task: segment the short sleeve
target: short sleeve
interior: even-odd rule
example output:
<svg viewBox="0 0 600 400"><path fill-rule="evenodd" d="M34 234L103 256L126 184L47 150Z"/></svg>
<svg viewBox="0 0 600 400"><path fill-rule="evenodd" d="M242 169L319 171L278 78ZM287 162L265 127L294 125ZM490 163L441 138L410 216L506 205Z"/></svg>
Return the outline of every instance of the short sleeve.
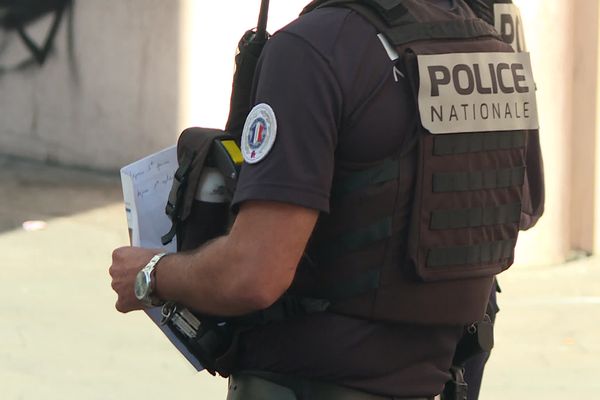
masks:
<svg viewBox="0 0 600 400"><path fill-rule="evenodd" d="M261 161L254 164L244 163L233 202L234 208L249 200L265 200L289 203L325 212L329 212L329 197L334 167L334 154L337 143L338 126L342 115L342 95L339 85L327 59L301 37L284 31L274 36L265 47L258 66L254 84L253 105L267 104L272 109L276 123L275 138L273 145ZM243 135L250 134L249 129L245 129ZM250 120L246 125L252 125Z"/></svg>

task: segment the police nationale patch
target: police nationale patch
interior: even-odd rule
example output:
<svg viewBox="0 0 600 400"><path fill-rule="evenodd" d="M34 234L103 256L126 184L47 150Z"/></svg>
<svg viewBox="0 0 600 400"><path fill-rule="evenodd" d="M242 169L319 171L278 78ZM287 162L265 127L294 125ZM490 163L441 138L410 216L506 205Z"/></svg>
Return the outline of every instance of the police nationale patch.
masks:
<svg viewBox="0 0 600 400"><path fill-rule="evenodd" d="M538 129L538 121L535 83L533 77L529 53L455 53L436 55L418 55L420 83L418 103L422 125L433 134L441 134Z"/></svg>
<svg viewBox="0 0 600 400"><path fill-rule="evenodd" d="M263 160L270 152L274 145L277 133L277 123L274 111L268 104L262 103L254 107L248 116L242 134L241 149L245 162L249 164L254 164Z"/></svg>

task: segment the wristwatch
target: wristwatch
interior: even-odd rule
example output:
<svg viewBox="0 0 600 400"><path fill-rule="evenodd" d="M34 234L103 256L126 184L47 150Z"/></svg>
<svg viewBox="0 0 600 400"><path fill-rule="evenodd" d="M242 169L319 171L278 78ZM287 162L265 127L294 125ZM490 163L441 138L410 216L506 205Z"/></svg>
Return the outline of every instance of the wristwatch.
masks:
<svg viewBox="0 0 600 400"><path fill-rule="evenodd" d="M138 272L135 280L134 289L136 298L147 307L154 307L163 305L165 302L153 295L156 286L155 277L155 270L157 263L168 253L161 253L154 256L142 270Z"/></svg>

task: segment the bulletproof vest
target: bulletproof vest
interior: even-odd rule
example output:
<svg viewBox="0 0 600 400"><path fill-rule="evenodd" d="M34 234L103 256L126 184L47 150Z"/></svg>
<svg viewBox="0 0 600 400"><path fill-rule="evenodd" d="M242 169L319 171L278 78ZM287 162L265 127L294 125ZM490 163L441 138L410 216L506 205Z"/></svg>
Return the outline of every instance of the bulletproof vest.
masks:
<svg viewBox="0 0 600 400"><path fill-rule="evenodd" d="M476 17L463 1L456 1L463 17L413 0L334 1L321 3L318 7L338 6L351 8L373 23L382 35L382 42L391 58L395 60L394 79L408 79L418 112L411 139L391 157L364 169L346 171L337 164L332 187L330 214L320 218L290 292L295 295L330 300L331 311L351 316L382 321L427 324L468 324L483 318L494 277L513 263L521 213L528 133L538 128L534 82L528 53L517 53L501 39L493 26Z"/></svg>

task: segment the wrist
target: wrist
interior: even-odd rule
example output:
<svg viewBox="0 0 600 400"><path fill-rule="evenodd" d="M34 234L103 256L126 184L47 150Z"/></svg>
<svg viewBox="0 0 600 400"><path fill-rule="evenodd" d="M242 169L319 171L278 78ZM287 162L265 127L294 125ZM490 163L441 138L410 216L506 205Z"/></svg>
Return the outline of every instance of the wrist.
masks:
<svg viewBox="0 0 600 400"><path fill-rule="evenodd" d="M165 303L157 294L156 289L158 287L156 271L159 263L167 253L160 253L153 256L143 269L139 271L136 277L134 288L134 292L137 299L147 307L159 306Z"/></svg>

